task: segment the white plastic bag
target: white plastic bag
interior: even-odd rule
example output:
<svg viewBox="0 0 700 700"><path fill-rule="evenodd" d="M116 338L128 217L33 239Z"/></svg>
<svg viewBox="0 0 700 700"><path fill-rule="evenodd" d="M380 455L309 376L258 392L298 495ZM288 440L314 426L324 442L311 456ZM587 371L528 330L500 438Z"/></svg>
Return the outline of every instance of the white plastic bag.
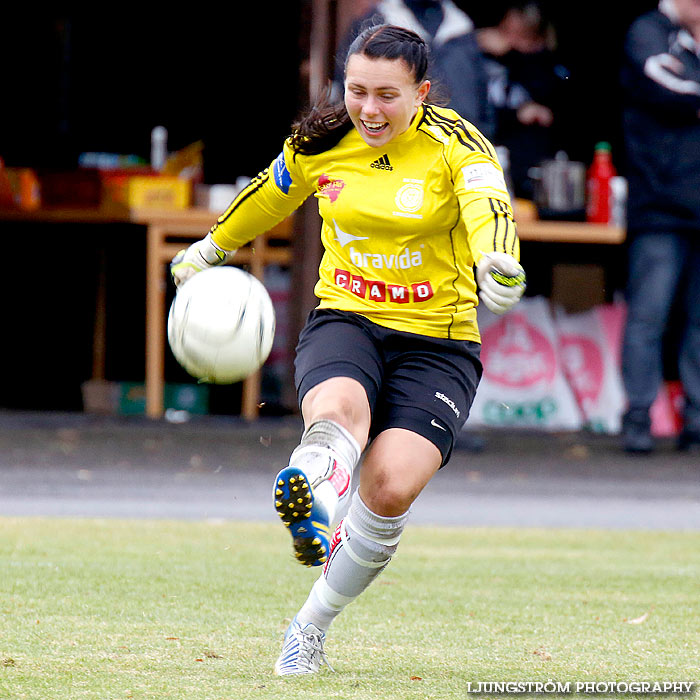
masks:
<svg viewBox="0 0 700 700"><path fill-rule="evenodd" d="M598 306L585 312L571 314L558 307L554 310L554 321L558 336L559 348L564 372L579 406L585 425L596 432L615 434L619 432L626 401L620 371L620 348L625 316L625 308L623 302Z"/></svg>
<svg viewBox="0 0 700 700"><path fill-rule="evenodd" d="M478 309L478 319L482 340L481 360L484 366L484 374L467 422L466 428L481 426L535 428L547 430L578 430L582 425L582 417L573 394L563 373L558 350L558 341L547 299L541 297L522 299L514 309L503 316L496 316L480 305Z"/></svg>

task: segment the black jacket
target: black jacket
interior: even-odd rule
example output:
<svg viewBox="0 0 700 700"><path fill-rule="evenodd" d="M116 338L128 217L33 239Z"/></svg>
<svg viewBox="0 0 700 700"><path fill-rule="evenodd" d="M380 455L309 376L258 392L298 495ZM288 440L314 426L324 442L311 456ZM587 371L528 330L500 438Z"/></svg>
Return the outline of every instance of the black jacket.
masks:
<svg viewBox="0 0 700 700"><path fill-rule="evenodd" d="M700 236L700 56L700 45L666 13L662 2L659 9L642 16L633 23L627 35L621 79L624 95L624 130L629 188L628 227L630 234L646 231L693 232Z"/></svg>

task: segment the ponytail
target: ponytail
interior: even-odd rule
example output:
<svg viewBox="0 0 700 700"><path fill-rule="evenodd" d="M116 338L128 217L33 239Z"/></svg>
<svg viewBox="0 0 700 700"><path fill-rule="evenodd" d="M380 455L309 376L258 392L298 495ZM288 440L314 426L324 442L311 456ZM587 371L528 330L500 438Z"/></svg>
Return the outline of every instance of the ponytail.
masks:
<svg viewBox="0 0 700 700"><path fill-rule="evenodd" d="M343 102L332 102L330 98L331 90L330 85L325 93L303 116L292 125L293 132L290 138L290 144L294 152L304 155L312 155L324 152L336 146L344 136L352 130L353 125Z"/></svg>

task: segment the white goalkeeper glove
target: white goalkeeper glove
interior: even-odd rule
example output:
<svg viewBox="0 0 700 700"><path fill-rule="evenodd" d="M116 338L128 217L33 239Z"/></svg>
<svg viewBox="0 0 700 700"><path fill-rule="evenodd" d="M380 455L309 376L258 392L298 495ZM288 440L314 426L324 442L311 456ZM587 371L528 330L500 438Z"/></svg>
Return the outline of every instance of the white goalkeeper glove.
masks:
<svg viewBox="0 0 700 700"><path fill-rule="evenodd" d="M170 271L175 285L179 287L197 272L222 264L230 260L236 251L224 251L213 242L211 232L205 238L178 252L173 259L170 265Z"/></svg>
<svg viewBox="0 0 700 700"><path fill-rule="evenodd" d="M525 290L526 275L522 267L515 258L507 254L498 252L484 253L476 267L476 277L480 290L479 296L488 309L501 316L519 301Z"/></svg>

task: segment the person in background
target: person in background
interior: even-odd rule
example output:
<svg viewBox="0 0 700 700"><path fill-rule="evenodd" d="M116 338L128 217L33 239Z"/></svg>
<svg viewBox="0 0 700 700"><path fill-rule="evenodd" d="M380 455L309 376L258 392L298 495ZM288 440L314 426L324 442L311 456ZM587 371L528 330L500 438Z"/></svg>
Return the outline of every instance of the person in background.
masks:
<svg viewBox="0 0 700 700"><path fill-rule="evenodd" d="M458 113L477 128L489 139L493 139L496 127L495 112L488 98L488 78L483 57L477 42L473 23L469 16L450 0L380 0L372 9L355 20L339 45L337 55L343 57L351 43L362 30L372 24L386 23L404 27L414 31L426 41L431 49L432 65L433 92L441 94L441 102ZM344 66L339 62L335 68L334 83L337 93L342 92Z"/></svg>
<svg viewBox="0 0 700 700"><path fill-rule="evenodd" d="M489 99L495 110L496 122L495 143L508 149L510 156L510 172L515 195L527 199L534 199L534 183L527 172L542 161L553 157L560 147L558 135L560 116L565 99L568 70L559 62L555 52L556 46L555 32L540 3L530 0L509 5L498 25L477 29L477 41L484 55L489 81Z"/></svg>
<svg viewBox="0 0 700 700"><path fill-rule="evenodd" d="M305 428L299 444L273 484L274 507L291 535L297 561L307 566L323 566L322 573L288 628L274 672L284 676L319 672L326 633L335 617L374 581L392 558L408 520L410 506L437 471L448 462L456 438L468 415L481 374L476 308L479 295L486 307L500 315L512 307L524 292L525 275L518 261L519 242L503 174L492 145L456 112L429 104L428 45L418 34L399 26L383 25L366 28L347 49L343 102L316 104L294 127L278 158L239 194L206 237L175 257L170 269L178 286L199 271L228 260L237 248L282 220L313 195L319 203L324 251L315 292L320 301L300 334L295 363L295 381ZM350 477L366 447L357 490L351 496ZM347 515L332 533L335 514L349 501Z"/></svg>
<svg viewBox="0 0 700 700"><path fill-rule="evenodd" d="M622 437L624 450L635 453L647 453L654 448L649 411L663 380L663 338L674 303L683 304L684 328L679 350L678 368L685 395L684 422L678 448L700 452L700 285L695 277L700 267L700 0L662 0L657 9L638 18L630 27L626 40L621 77L625 103L623 119L629 192L628 213L628 282L626 292L628 312L622 350L622 372L628 407L623 419Z"/></svg>

